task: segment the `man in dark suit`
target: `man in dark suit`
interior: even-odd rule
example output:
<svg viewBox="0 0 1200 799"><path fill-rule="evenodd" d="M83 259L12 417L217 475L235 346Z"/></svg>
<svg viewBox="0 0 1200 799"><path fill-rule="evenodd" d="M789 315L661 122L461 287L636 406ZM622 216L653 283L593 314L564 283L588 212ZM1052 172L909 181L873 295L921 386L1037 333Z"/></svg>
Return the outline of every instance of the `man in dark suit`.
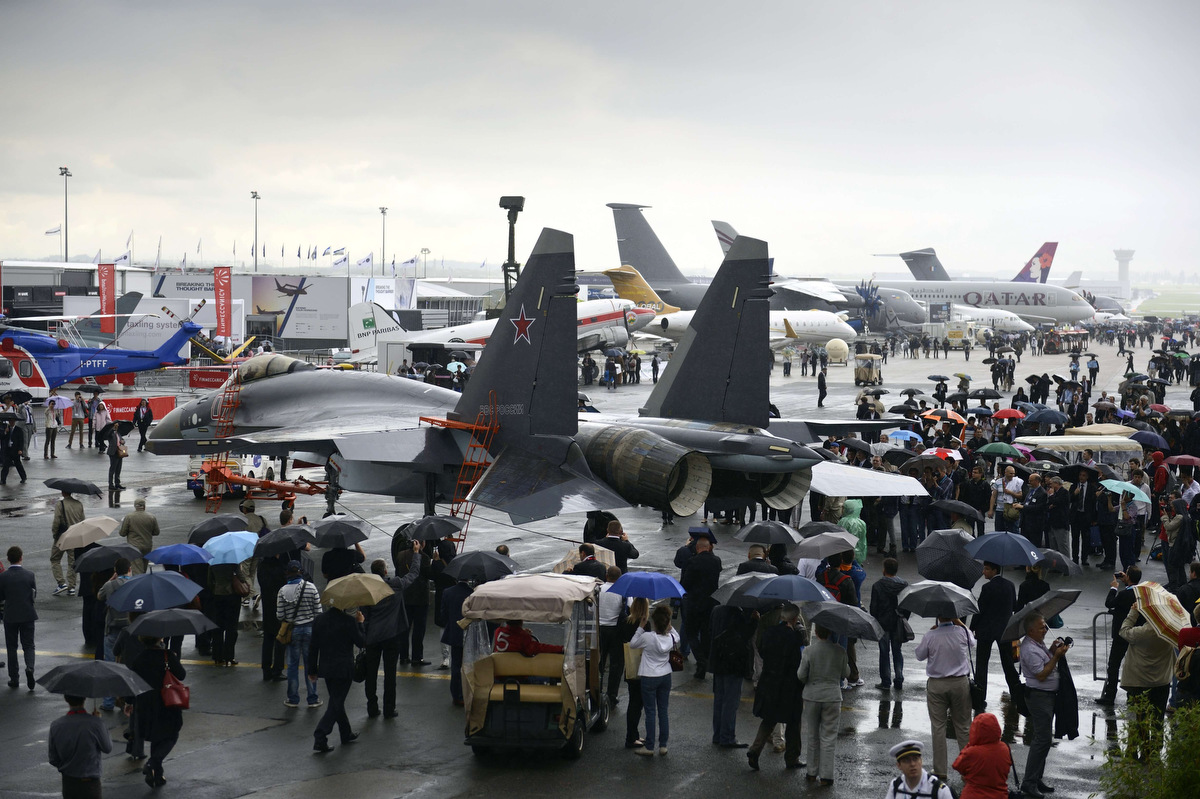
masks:
<svg viewBox="0 0 1200 799"><path fill-rule="evenodd" d="M1087 557L1090 545L1090 528L1096 522L1097 508L1097 485L1092 479L1092 473L1082 468L1079 473L1079 479L1070 491L1072 558L1076 563L1087 566Z"/></svg>
<svg viewBox="0 0 1200 799"><path fill-rule="evenodd" d="M634 545L630 542L619 521L613 520L608 523L605 537L595 542L597 546L606 548L614 552L616 563L622 574L628 572L628 561L639 558L640 554Z"/></svg>
<svg viewBox="0 0 1200 799"><path fill-rule="evenodd" d="M464 703L462 687L462 668L464 637L464 632L457 623L463 618L463 605L473 589L468 582L460 581L443 592L442 606L444 625L440 642L450 647L450 669L451 673L450 690L454 705L462 707Z"/></svg>
<svg viewBox="0 0 1200 799"><path fill-rule="evenodd" d="M4 609L3 620L7 651L10 689L19 687L19 676L17 658L18 640L24 653L26 679L29 690L34 690L35 645L34 640L35 623L38 617L34 604L37 591L35 575L23 567L23 550L17 546L12 546L6 551L10 567L0 574L0 602Z"/></svg>
<svg viewBox="0 0 1200 799"><path fill-rule="evenodd" d="M827 370L822 368L818 376L817 382L818 394L817 408L823 407L823 402L827 395L827 385L826 376Z"/></svg>
<svg viewBox="0 0 1200 799"><path fill-rule="evenodd" d="M23 431L17 422L13 421L0 424L0 469L0 485L6 484L10 468L15 468L19 474L21 483L26 482L26 474L22 460L25 453L25 440Z"/></svg>
<svg viewBox="0 0 1200 799"><path fill-rule="evenodd" d="M775 575L779 574L779 569L766 560L764 547L756 544L751 546L748 551L747 560L739 565L736 572L738 576L750 573L761 573Z"/></svg>
<svg viewBox="0 0 1200 799"><path fill-rule="evenodd" d="M1106 678L1101 695L1097 700L1097 704L1108 706L1114 705L1118 688L1121 665L1128 648L1128 643L1119 633L1122 624L1135 603L1136 597L1132 587L1141 582L1142 574L1140 567L1133 565L1112 580L1105 603L1112 616L1110 623L1112 638L1107 666Z"/></svg>
<svg viewBox="0 0 1200 799"><path fill-rule="evenodd" d="M1049 497L1042 485L1041 475L1035 472L1030 475L1027 487L1027 491L1021 507L1021 528L1022 534L1037 546L1051 546L1043 540L1047 526Z"/></svg>
<svg viewBox="0 0 1200 799"><path fill-rule="evenodd" d="M357 739L358 735L352 731L345 710L345 701L353 683L354 665L354 646L365 647L365 637L362 625L364 618L360 611L352 617L340 609L331 606L314 621L306 668L308 674L324 678L329 699L326 710L314 733L314 751L325 753L333 750L327 740L336 724L339 730L341 743L347 744Z"/></svg>
<svg viewBox="0 0 1200 799"><path fill-rule="evenodd" d="M711 612L715 605L711 596L718 586L722 565L721 561L713 552L713 535L705 529L702 535L694 539L695 553L683 565L680 581L687 594L683 597L685 630L692 653L696 656L697 665L695 675L697 679L704 679L708 669L708 661L711 648Z"/></svg>
<svg viewBox="0 0 1200 799"><path fill-rule="evenodd" d="M1020 680L1013 661L1011 642L1000 641L1000 638L1012 615L1016 600L1016 591L1013 583L1000 575L1001 567L993 563L984 562L983 575L987 581L982 587L978 601L979 611L973 616L970 628L975 634L977 641L975 678L978 685L982 687L985 701L987 692L987 676L993 642L998 644L1001 663L1012 697L1018 701Z"/></svg>
<svg viewBox="0 0 1200 799"><path fill-rule="evenodd" d="M583 543L578 548L580 560L568 573L574 575L589 576L605 582L607 568L604 563L597 560L595 556L595 547L591 544Z"/></svg>

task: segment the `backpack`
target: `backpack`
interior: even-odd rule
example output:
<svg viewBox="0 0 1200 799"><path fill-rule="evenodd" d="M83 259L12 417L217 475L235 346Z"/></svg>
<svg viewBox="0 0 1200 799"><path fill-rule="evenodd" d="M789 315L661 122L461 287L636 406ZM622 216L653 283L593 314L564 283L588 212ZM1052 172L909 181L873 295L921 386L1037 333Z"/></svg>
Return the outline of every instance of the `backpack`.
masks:
<svg viewBox="0 0 1200 799"><path fill-rule="evenodd" d="M1174 667L1179 689L1186 692L1194 697L1200 696L1200 655L1196 655L1198 647L1186 646L1181 648Z"/></svg>
<svg viewBox="0 0 1200 799"><path fill-rule="evenodd" d="M952 787L944 783L935 775L930 775L931 790L929 794L918 792L910 793L904 787L903 776L899 776L894 779L892 785L892 795L896 797L913 797L913 799L937 799L943 784L947 787L948 791L953 799L958 799Z"/></svg>

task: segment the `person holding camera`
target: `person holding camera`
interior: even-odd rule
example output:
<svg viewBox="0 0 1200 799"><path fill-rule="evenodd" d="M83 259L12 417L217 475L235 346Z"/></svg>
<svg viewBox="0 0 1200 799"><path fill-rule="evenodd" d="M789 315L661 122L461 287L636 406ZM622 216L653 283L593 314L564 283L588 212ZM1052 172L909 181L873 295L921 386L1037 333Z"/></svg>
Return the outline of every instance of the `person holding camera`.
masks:
<svg viewBox="0 0 1200 799"><path fill-rule="evenodd" d="M1021 640L1021 673L1025 677L1030 739L1030 750L1021 787L1026 796L1039 799L1054 790L1043 781L1046 758L1051 747L1056 694L1059 688L1058 663L1073 643L1071 638L1057 639L1047 648L1043 641L1049 626L1041 614L1031 613L1024 620L1025 637Z"/></svg>
<svg viewBox="0 0 1200 799"><path fill-rule="evenodd" d="M1105 603L1112 617L1110 622L1112 638L1107 665L1106 680L1100 697L1096 700L1097 704L1104 706L1114 706L1119 684L1120 668L1128 648L1128 643L1120 634L1120 628L1137 598L1131 587L1141 582L1142 574L1140 567L1134 565L1122 572L1115 573Z"/></svg>

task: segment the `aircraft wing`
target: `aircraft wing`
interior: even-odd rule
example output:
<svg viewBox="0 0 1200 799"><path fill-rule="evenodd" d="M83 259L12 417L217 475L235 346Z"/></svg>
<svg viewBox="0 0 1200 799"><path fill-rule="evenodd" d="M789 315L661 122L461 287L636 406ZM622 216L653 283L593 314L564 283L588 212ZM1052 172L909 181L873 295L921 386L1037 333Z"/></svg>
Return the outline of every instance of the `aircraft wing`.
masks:
<svg viewBox="0 0 1200 799"><path fill-rule="evenodd" d="M192 454L225 451L253 454L281 454L294 451L317 452L327 456L337 450L350 459L393 461L406 457L408 453L399 446L406 442L410 445L432 428L420 428L416 419L397 419L390 422L375 415L361 417L341 417L324 424L308 424L259 430L225 438L197 439L151 439L146 443L154 454ZM397 446L392 458L379 456L382 449L389 446Z"/></svg>
<svg viewBox="0 0 1200 799"><path fill-rule="evenodd" d="M787 280L780 282L772 283L771 288L785 295L791 295L797 298L813 299L832 304L842 305L846 303L846 296L829 281L813 280Z"/></svg>
<svg viewBox="0 0 1200 799"><path fill-rule="evenodd" d="M899 417L895 419L867 420L819 420L787 419L771 419L767 429L771 433L798 443L814 442L825 436L832 435L842 436L848 433L873 434L877 438L879 432L899 427L911 421Z"/></svg>
<svg viewBox="0 0 1200 799"><path fill-rule="evenodd" d="M629 503L592 475L577 444L567 439L565 452L561 461L550 452L538 452L509 446L500 452L470 492L468 500L508 514L514 523L519 524L551 517L564 513L582 513L599 508L608 509L628 507Z"/></svg>
<svg viewBox="0 0 1200 799"><path fill-rule="evenodd" d="M871 470L845 464L824 461L813 466L811 489L827 496L927 496L928 492L917 479L908 476Z"/></svg>

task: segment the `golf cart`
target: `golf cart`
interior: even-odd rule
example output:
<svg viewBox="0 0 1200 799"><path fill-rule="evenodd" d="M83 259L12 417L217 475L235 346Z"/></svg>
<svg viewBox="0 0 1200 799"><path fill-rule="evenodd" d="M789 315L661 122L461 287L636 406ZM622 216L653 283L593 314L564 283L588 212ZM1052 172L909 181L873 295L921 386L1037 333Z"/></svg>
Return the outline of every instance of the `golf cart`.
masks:
<svg viewBox="0 0 1200 799"><path fill-rule="evenodd" d="M462 675L467 718L465 743L479 756L500 748L559 748L565 758L574 759L582 753L586 731L602 732L608 724L610 708L600 686L598 599L601 583L593 578L560 574L515 575L483 584L468 597L463 606L464 645ZM544 643L561 644L563 653L541 652L531 657L517 652L492 652L492 628L511 620L520 620Z"/></svg>
<svg viewBox="0 0 1200 799"><path fill-rule="evenodd" d="M869 353L855 354L854 382L856 386L863 385L882 385L883 381L881 372L882 356L875 354Z"/></svg>

